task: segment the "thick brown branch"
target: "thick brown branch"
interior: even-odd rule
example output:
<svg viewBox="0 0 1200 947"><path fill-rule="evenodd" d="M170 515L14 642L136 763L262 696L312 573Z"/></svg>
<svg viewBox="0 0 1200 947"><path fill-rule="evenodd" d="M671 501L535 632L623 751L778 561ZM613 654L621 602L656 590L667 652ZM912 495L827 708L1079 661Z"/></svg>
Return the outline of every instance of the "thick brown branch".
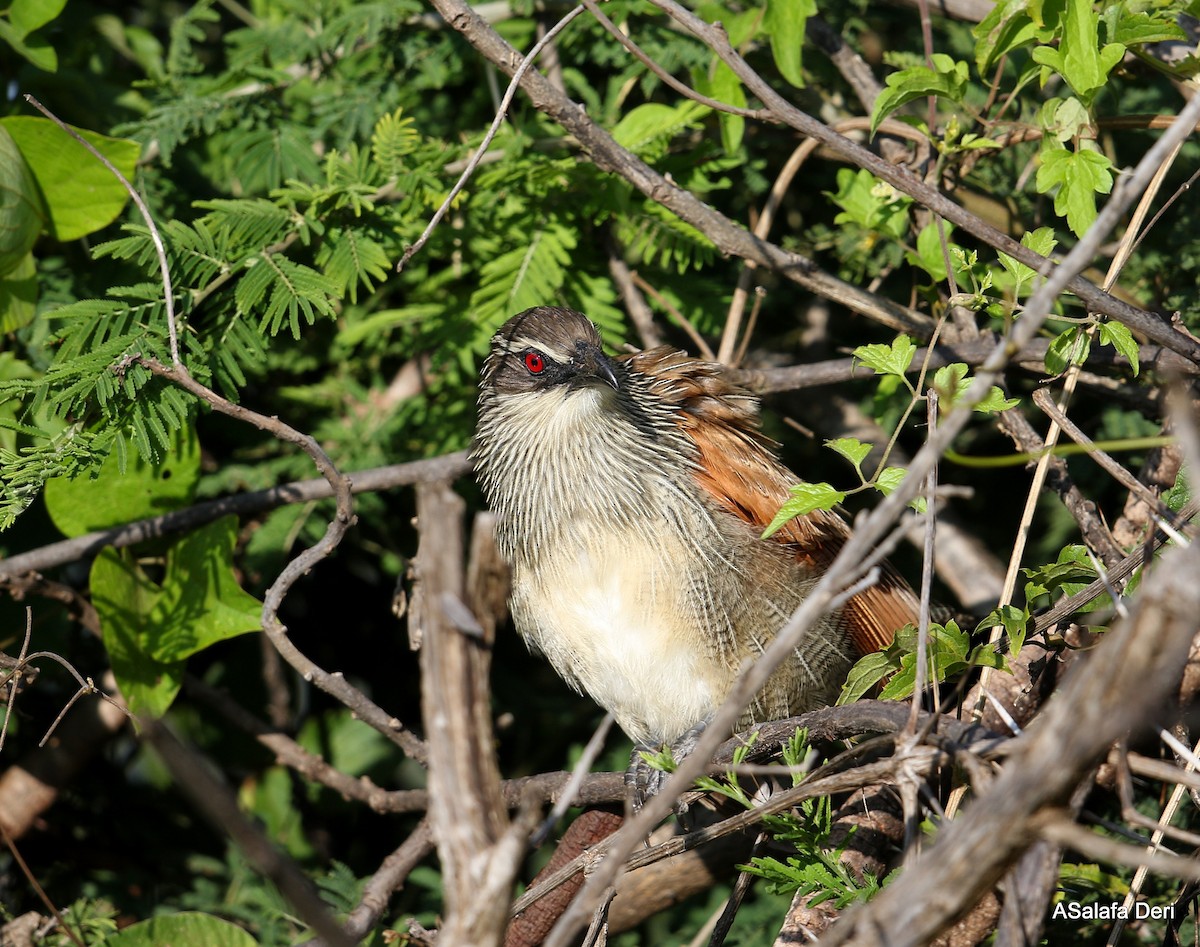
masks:
<svg viewBox="0 0 1200 947"><path fill-rule="evenodd" d="M1015 741L1004 770L968 811L943 827L937 845L920 863L920 870L906 872L871 903L833 931L829 944L926 944L977 901L1043 832L1042 814L1065 805L1079 781L1104 755L1113 741L1131 732L1140 732L1152 723L1177 685L1200 622L1200 587L1194 578L1200 568L1200 548L1195 544L1185 550L1174 550L1147 579L1129 617L1108 633L1042 714L1037 725Z"/></svg>

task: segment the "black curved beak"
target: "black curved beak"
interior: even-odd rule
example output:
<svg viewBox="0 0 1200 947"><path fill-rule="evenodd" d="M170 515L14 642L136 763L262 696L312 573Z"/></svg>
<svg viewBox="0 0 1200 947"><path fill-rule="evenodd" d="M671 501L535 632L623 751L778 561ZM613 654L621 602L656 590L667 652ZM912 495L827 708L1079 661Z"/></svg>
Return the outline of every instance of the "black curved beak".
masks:
<svg viewBox="0 0 1200 947"><path fill-rule="evenodd" d="M611 361L599 348L581 343L577 348L576 355L572 360L576 367L577 376L597 378L615 390L619 390L620 386Z"/></svg>

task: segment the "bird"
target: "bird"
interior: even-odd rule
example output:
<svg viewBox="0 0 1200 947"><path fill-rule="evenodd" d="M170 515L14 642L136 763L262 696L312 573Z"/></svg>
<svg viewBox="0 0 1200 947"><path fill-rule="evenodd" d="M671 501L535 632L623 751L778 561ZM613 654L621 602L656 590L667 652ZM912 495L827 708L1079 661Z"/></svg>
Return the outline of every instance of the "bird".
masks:
<svg viewBox="0 0 1200 947"><path fill-rule="evenodd" d="M599 330L585 315L572 309L540 305L513 316L494 334L480 373L477 427L471 453L479 485L496 518L496 547L511 569L510 612L514 626L533 651L541 652L564 680L608 711L637 747L671 747L711 719L747 661L759 656L819 579L851 533L837 512L819 510L792 520L767 539L761 536L800 479L778 459L775 444L760 431L758 398L731 381L725 368L666 345L611 357L604 352ZM916 620L918 603L910 586L889 565L878 580L812 627L742 713L737 729L832 704L855 659L889 645L895 631Z"/></svg>

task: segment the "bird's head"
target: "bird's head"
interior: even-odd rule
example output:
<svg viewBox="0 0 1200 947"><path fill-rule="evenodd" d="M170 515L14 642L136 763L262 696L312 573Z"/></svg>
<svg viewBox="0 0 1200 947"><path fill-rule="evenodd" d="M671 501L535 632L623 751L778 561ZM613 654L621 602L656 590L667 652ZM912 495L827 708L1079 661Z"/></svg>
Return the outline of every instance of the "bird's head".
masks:
<svg viewBox="0 0 1200 947"><path fill-rule="evenodd" d="M603 353L600 335L593 323L576 310L552 307L536 307L525 311L508 320L492 338L490 351L481 375L481 389L499 396L550 390L571 390L599 387L620 391L619 367Z"/></svg>

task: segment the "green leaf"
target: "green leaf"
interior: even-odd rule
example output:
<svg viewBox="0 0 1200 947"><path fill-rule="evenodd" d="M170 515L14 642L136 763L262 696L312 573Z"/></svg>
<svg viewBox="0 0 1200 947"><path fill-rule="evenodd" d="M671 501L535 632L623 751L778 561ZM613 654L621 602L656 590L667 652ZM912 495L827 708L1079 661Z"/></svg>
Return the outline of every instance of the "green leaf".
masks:
<svg viewBox="0 0 1200 947"><path fill-rule="evenodd" d="M1067 0L1061 40L1057 49L1047 46L1036 47L1031 53L1034 61L1053 69L1063 77L1086 103L1090 103L1093 94L1106 83L1109 71L1123 58L1125 47L1119 43L1110 43L1099 49L1098 17L1090 0Z"/></svg>
<svg viewBox="0 0 1200 947"><path fill-rule="evenodd" d="M993 385L986 396L974 406L973 411L985 414L992 414L1007 410L1017 406L1020 402L1020 398L1007 398L1001 388Z"/></svg>
<svg viewBox="0 0 1200 947"><path fill-rule="evenodd" d="M197 947L256 947L257 942L248 932L236 925L215 916L198 912L182 912L147 919L130 925L105 941L107 947Z"/></svg>
<svg viewBox="0 0 1200 947"><path fill-rule="evenodd" d="M86 148L48 119L36 117L12 116L0 120L0 125L10 133L28 164L43 196L51 235L60 242L74 240L103 228L117 219L129 198L125 188ZM132 179L141 147L137 142L115 138L80 129L75 129L128 179Z"/></svg>
<svg viewBox="0 0 1200 947"><path fill-rule="evenodd" d="M794 518L811 513L818 509L831 510L845 499L846 494L834 488L829 483L803 483L792 486L790 499L786 501L762 535L763 540L768 538Z"/></svg>
<svg viewBox="0 0 1200 947"><path fill-rule="evenodd" d="M1027 12L1028 0L1001 0L989 10L987 16L973 29L973 36L977 39L975 53L977 69L980 75L990 73L998 60L1014 50L1034 43L1039 28Z"/></svg>
<svg viewBox="0 0 1200 947"><path fill-rule="evenodd" d="M968 367L965 363L952 363L942 367L935 372L933 380L933 387L937 390L943 410L947 410L954 405L971 384L971 379L967 377Z"/></svg>
<svg viewBox="0 0 1200 947"><path fill-rule="evenodd" d="M802 50L807 19L817 13L816 0L766 0L766 11L763 23L765 32L770 36L772 53L777 67L784 79L797 88L801 88L805 85L802 67Z"/></svg>
<svg viewBox="0 0 1200 947"><path fill-rule="evenodd" d="M863 443L855 437L844 437L825 441L825 446L849 460L857 469L861 469L861 463L871 453L872 445Z"/></svg>
<svg viewBox="0 0 1200 947"><path fill-rule="evenodd" d="M1081 236L1096 218L1096 194L1108 194L1112 187L1112 164L1105 155L1087 148L1074 152L1056 146L1044 148L1041 154L1041 164L1036 175L1036 188L1041 193L1049 193L1057 188L1054 199L1055 212L1066 219L1068 225L1077 236Z"/></svg>
<svg viewBox="0 0 1200 947"><path fill-rule="evenodd" d="M93 562L89 578L92 600L100 621L102 636L119 689L132 714L159 717L165 713L179 691L183 673L183 664L160 662L150 656L143 644L142 632L162 595L161 589L147 577L128 552L104 548Z"/></svg>
<svg viewBox="0 0 1200 947"><path fill-rule="evenodd" d="M1114 321L1104 321L1099 324L1099 340L1102 345L1112 345L1118 353L1127 358L1135 376L1139 374L1139 347L1129 328L1122 324Z"/></svg>
<svg viewBox="0 0 1200 947"><path fill-rule="evenodd" d="M1173 41L1183 41L1187 39L1187 34L1176 22L1165 19L1161 16L1153 17L1147 12L1123 13L1111 38L1113 42L1126 47L1150 43Z"/></svg>
<svg viewBox="0 0 1200 947"><path fill-rule="evenodd" d="M33 255L29 253L12 268L0 276L0 334L8 334L30 323L35 316L38 290L37 270Z"/></svg>
<svg viewBox="0 0 1200 947"><path fill-rule="evenodd" d="M1056 376L1064 373L1072 362L1079 364L1086 360L1090 349L1090 338L1081 326L1072 326L1051 341L1044 360L1047 372Z"/></svg>
<svg viewBox="0 0 1200 947"><path fill-rule="evenodd" d="M897 489L908 472L907 468L900 466L888 466L881 471L874 481L875 488L885 496L889 495Z"/></svg>
<svg viewBox="0 0 1200 947"><path fill-rule="evenodd" d="M8 20L0 16L0 42L8 45L17 53L39 69L52 73L57 70L57 55L54 49L40 32L35 32L23 37Z"/></svg>
<svg viewBox="0 0 1200 947"><path fill-rule="evenodd" d="M14 29L22 38L57 18L65 6L67 0L13 0L8 9L8 18Z"/></svg>
<svg viewBox="0 0 1200 947"><path fill-rule="evenodd" d="M931 58L933 69L923 65L912 67L889 75L886 79L886 87L876 98L871 120L870 133L873 137L879 125L887 116L910 101L927 96L937 96L949 99L954 102L961 102L968 84L969 74L967 63L956 60L946 54L934 53Z"/></svg>
<svg viewBox="0 0 1200 947"><path fill-rule="evenodd" d="M879 232L899 241L908 229L908 213L912 200L865 170L854 171L843 167L837 174L838 191L830 196L832 201L844 211L835 217L834 223L853 223L867 230Z"/></svg>
<svg viewBox="0 0 1200 947"><path fill-rule="evenodd" d="M175 435L172 453L161 464L153 465L138 457L121 473L120 459L114 452L101 466L95 477L56 478L46 482L45 501L51 520L66 536L75 536L166 512L187 505L192 499L200 474L200 449L194 430L184 427Z"/></svg>
<svg viewBox="0 0 1200 947"><path fill-rule="evenodd" d="M623 147L641 156L673 138L682 131L700 128L699 119L711 110L707 107L689 100L677 106L671 106L659 103L648 103L637 106L622 117L612 132L614 139Z"/></svg>
<svg viewBox="0 0 1200 947"><path fill-rule="evenodd" d="M0 276L9 274L28 257L40 233L46 225L47 212L38 190L33 172L23 155L18 144L2 122L0 122Z"/></svg>
<svg viewBox="0 0 1200 947"><path fill-rule="evenodd" d="M893 670L894 666L885 652L872 652L859 659L851 669L837 701L837 705L846 705L858 700L882 680Z"/></svg>
<svg viewBox="0 0 1200 947"><path fill-rule="evenodd" d="M1002 266L1013 278L1013 296L1019 298L1027 293L1026 284L1031 283L1038 275L1036 271L1003 252L997 255ZM1041 227L1023 234L1020 241L1022 245L1046 257L1050 255L1057 244L1053 229L1048 227Z"/></svg>
<svg viewBox="0 0 1200 947"><path fill-rule="evenodd" d="M160 596L150 615L145 634L147 652L155 660L166 663L181 661L219 641L261 629L262 604L240 587L234 572L233 554L237 538L237 517L230 515L200 528L182 538L169 552Z"/></svg>
<svg viewBox="0 0 1200 947"><path fill-rule="evenodd" d="M1014 657L1023 645L1030 616L1028 609L1019 608L1010 604L995 609L982 619L977 626L977 632L983 632L997 626L1003 627L1009 639L1010 644L1009 654Z"/></svg>
<svg viewBox="0 0 1200 947"><path fill-rule="evenodd" d="M906 257L908 261L924 270L936 281L944 280L947 276L946 263L938 224L935 220L922 228L917 237L916 244L916 254L908 253ZM949 249L953 252L954 247L949 243L952 227L948 224L943 224Z"/></svg>
<svg viewBox="0 0 1200 947"><path fill-rule="evenodd" d="M717 62L707 95L713 98L736 107L746 107L747 101L741 81L732 70L723 62ZM727 155L734 155L740 147L743 137L745 126L745 117L724 112L717 112L722 135L722 146Z"/></svg>
<svg viewBox="0 0 1200 947"><path fill-rule="evenodd" d="M916 353L916 345L907 335L900 335L889 345L877 343L857 347L854 351L854 356L877 374L894 376L903 379Z"/></svg>

